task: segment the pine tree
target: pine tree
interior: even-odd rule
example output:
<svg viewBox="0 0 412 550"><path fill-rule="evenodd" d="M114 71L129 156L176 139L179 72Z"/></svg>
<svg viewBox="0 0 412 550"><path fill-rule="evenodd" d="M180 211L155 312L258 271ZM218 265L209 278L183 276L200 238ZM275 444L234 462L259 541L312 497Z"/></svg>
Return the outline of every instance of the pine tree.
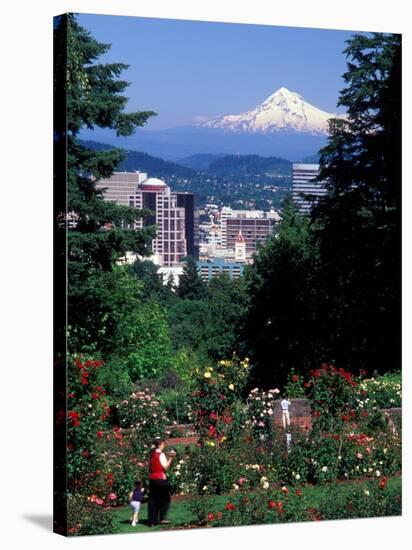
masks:
<svg viewBox="0 0 412 550"><path fill-rule="evenodd" d="M192 256L188 256L185 260L185 265L183 273L180 277L177 292L179 297L193 300L205 298L206 288L201 278L198 273L196 263Z"/></svg>
<svg viewBox="0 0 412 550"><path fill-rule="evenodd" d="M327 179L329 194L313 212L320 255L318 270L318 297L317 304L323 324L321 331L324 335L325 352L339 361L344 367L386 370L400 367L401 297L401 36L376 33L368 36L356 35L349 40L345 53L349 60L344 79L347 85L340 95L339 104L347 109L347 119L331 121L331 136L327 145L321 152L321 164L320 179Z"/></svg>
<svg viewBox="0 0 412 550"><path fill-rule="evenodd" d="M128 99L122 94L129 84L118 77L128 66L122 63L99 63L98 59L111 47L95 40L88 31L78 24L73 13L56 18L54 31L55 49L55 172L56 186L61 186L66 178L66 165L60 154L67 145L67 204L64 190L56 187L56 194L60 194L61 217L66 223L61 224L56 234L56 242L61 254L65 251L61 241L67 228L68 270L68 312L72 335L81 327L77 341L93 339L91 333L97 334L100 329L99 305L91 302L92 286L99 286L99 274L110 273L117 259L129 250L145 254L154 229L136 231L125 228L125 224L130 224L142 215L135 209L105 202L100 191L96 189L96 182L111 175L123 157L120 149L100 150L90 149L79 143L78 136L82 128L108 128L116 130L117 135L127 136L133 133L136 127L143 125L155 112L124 112Z"/></svg>

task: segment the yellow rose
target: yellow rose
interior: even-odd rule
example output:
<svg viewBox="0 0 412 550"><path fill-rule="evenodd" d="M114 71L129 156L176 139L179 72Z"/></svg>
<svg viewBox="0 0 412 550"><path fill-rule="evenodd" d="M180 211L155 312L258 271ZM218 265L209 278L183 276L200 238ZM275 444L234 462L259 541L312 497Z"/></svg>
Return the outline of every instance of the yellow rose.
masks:
<svg viewBox="0 0 412 550"><path fill-rule="evenodd" d="M229 384L228 388L231 390L234 390L234 385L233 384Z"/></svg>
<svg viewBox="0 0 412 550"><path fill-rule="evenodd" d="M207 378L211 378L211 373L208 371L207 370L204 374L204 377Z"/></svg>

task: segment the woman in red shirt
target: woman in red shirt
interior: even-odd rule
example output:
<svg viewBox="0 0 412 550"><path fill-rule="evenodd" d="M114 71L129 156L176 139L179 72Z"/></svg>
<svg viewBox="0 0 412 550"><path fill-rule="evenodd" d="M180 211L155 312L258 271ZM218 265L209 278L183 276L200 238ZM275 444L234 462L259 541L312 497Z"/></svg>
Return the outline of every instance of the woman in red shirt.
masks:
<svg viewBox="0 0 412 550"><path fill-rule="evenodd" d="M148 512L148 521L150 526L158 524L164 524L171 523L166 520L167 513L170 505L170 487L167 479L166 472L169 468L175 455L174 451L169 452L169 458L164 454L165 442L163 439L155 439L154 446L150 454L149 465L149 489Z"/></svg>

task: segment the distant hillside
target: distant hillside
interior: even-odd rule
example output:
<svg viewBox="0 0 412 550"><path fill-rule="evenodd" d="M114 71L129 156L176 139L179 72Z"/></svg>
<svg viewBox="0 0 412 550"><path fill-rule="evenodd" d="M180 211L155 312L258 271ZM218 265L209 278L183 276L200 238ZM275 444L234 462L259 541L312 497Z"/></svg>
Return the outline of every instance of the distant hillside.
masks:
<svg viewBox="0 0 412 550"><path fill-rule="evenodd" d="M226 153L218 154L207 154L197 154L189 156L178 160L178 163L184 166L188 167L192 169L201 171L205 171L209 168L210 164L216 160L226 156Z"/></svg>
<svg viewBox="0 0 412 550"><path fill-rule="evenodd" d="M303 163L312 164L317 164L319 163L320 155L318 154L309 156L303 158Z"/></svg>
<svg viewBox="0 0 412 550"><path fill-rule="evenodd" d="M126 157L124 161L117 168L118 171L138 171L145 172L152 177L161 177L165 178L174 176L182 178L190 178L195 175L195 171L187 167L155 157L143 152L124 150ZM98 142L87 140L80 140L80 143L85 146L97 150L105 150L113 148L113 146Z"/></svg>
<svg viewBox="0 0 412 550"><path fill-rule="evenodd" d="M287 160L274 157L264 157L257 155L229 155L213 161L209 166L207 170L210 174L229 177L255 177L260 176L269 177L276 177L280 175L291 175L292 163Z"/></svg>

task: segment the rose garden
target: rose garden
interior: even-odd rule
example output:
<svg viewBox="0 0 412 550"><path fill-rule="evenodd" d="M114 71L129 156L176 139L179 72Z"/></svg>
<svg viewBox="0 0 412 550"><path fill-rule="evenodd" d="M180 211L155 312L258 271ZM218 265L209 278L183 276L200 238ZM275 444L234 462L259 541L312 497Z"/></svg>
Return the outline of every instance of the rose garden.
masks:
<svg viewBox="0 0 412 550"><path fill-rule="evenodd" d="M144 503L137 528L132 528L129 521L128 494L136 477L148 484L148 454L153 437L166 436L168 447L173 447L177 454L168 473L173 492L169 528L209 527L396 515L401 512L401 430L396 410L388 411L400 407L401 394L400 377L395 374L368 379L354 376L327 363L312 372L307 380L291 372L285 388L265 391L255 388L245 393L249 371L249 360L235 357L196 371L184 399L186 409L179 416L192 424L186 429L177 423L176 411L156 396L155 389L161 393L159 381L148 380L136 385L131 393L109 397L100 382L107 364L84 357L70 358L75 368L71 369L68 418L69 434L68 443L69 533L73 535L141 531L148 530ZM306 397L310 404L311 415L306 424L293 422L293 397ZM291 400L291 426L286 428L274 420L279 410L279 397L287 393ZM286 433L292 435L288 443Z"/></svg>
<svg viewBox="0 0 412 550"><path fill-rule="evenodd" d="M288 198L281 204L279 222L237 280L224 273L205 282L198 274L194 257L186 256L178 284L160 279L157 265L148 260L158 228L146 211L104 200L95 183L124 168L127 151L80 140L82 129L104 128L126 138L157 113L126 110L128 82L119 78L127 64L101 62L111 45L98 42L73 13L55 20L55 114L56 242L55 267L55 531L64 534L77 535L292 522L397 515L401 514L401 259L400 255L401 211L401 55L400 34L352 35L343 52L348 61L338 102L348 117L330 120L327 145L319 151L320 179L327 182L327 194L304 216ZM147 509L149 451L155 437L166 438L166 453L173 448L176 453L166 473L173 493L168 525L149 527ZM129 494L137 477L146 488L137 526L130 526ZM164 175L162 165L150 165L150 176L169 179L183 192L190 191L191 178L179 177L175 170ZM214 200L207 176L197 198L204 205ZM281 397L290 398L290 426L282 426ZM220 180L227 204L234 193L228 182ZM137 260L129 265L123 261L132 250ZM140 230L135 223L143 217L145 222ZM139 164L126 169L145 171Z"/></svg>

